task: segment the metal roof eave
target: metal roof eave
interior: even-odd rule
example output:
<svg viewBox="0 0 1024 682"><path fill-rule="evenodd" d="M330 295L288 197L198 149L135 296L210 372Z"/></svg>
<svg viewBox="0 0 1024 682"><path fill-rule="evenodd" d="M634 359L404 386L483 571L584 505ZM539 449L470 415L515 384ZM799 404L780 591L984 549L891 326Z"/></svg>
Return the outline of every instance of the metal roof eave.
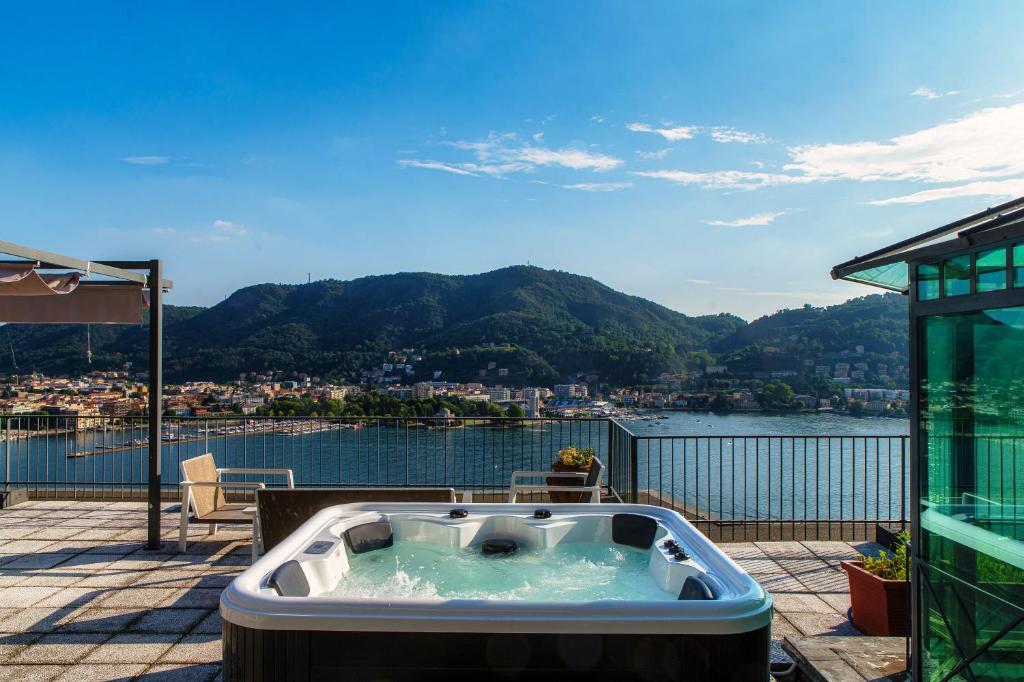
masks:
<svg viewBox="0 0 1024 682"><path fill-rule="evenodd" d="M35 262L45 269L60 268L65 268L93 273L143 285L148 287L148 276L143 274L102 262L91 261L66 256L5 241L0 240L0 253ZM168 290L173 289L173 281L161 278L161 289ZM128 262L140 270L148 266L148 262L144 267L143 262Z"/></svg>
<svg viewBox="0 0 1024 682"><path fill-rule="evenodd" d="M834 280L843 279L848 275L871 267L875 267L907 259L907 256L918 251L915 246L925 247L927 243L955 232L961 232L961 237L972 235L981 230L991 229L1019 216L1011 215L1024 208L1024 196L1013 200L971 215L913 237L901 241L837 265L832 268L831 275ZM951 242L943 242L942 245L945 249ZM994 221L996 225L985 225Z"/></svg>

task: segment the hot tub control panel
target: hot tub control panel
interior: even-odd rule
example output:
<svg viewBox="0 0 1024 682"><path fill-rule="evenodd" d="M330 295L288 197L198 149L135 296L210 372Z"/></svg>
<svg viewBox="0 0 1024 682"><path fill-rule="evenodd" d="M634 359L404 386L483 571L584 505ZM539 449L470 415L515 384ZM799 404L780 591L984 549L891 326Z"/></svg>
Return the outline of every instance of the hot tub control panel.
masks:
<svg viewBox="0 0 1024 682"><path fill-rule="evenodd" d="M328 541L318 541L309 545L304 551L305 554L313 554L318 555L327 553L334 547L335 543Z"/></svg>

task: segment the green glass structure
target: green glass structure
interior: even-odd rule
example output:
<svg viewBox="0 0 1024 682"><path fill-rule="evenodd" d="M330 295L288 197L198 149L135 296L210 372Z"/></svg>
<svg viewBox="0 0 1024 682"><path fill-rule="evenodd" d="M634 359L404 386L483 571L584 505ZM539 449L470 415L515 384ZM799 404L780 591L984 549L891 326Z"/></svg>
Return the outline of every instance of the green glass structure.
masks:
<svg viewBox="0 0 1024 682"><path fill-rule="evenodd" d="M833 277L903 291L909 298L912 409L911 446L913 453L911 476L912 678L931 682L1024 680L1024 197L833 268ZM883 281L869 281L885 273Z"/></svg>

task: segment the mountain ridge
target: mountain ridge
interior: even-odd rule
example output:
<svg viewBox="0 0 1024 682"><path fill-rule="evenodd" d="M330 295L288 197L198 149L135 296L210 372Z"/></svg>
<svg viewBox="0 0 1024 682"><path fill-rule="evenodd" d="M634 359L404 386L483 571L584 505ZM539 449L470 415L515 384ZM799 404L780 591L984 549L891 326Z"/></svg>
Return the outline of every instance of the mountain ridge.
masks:
<svg viewBox="0 0 1024 682"><path fill-rule="evenodd" d="M689 371L713 362L712 353L727 353L744 344L756 343L772 315L748 323L733 314L689 316L643 298L619 292L590 277L530 266L512 266L474 275L444 275L426 272L368 276L350 280L325 279L305 284L256 284L241 288L210 308L165 306L165 372L169 379L229 379L243 372L268 369L295 370L352 380L366 367L378 366L388 351L403 348L425 349L447 380L468 380L478 371L463 354L479 347L504 346L508 381L547 383L569 380L577 373L596 375L600 381L621 385L647 382L659 374ZM7 336L20 368L67 374L86 369L83 326L56 325L48 326L6 325ZM141 367L146 354L145 328L91 325L94 367L112 368L128 362ZM899 333L886 321L885 334ZM11 369L11 357L0 368ZM416 374L415 381L433 378Z"/></svg>

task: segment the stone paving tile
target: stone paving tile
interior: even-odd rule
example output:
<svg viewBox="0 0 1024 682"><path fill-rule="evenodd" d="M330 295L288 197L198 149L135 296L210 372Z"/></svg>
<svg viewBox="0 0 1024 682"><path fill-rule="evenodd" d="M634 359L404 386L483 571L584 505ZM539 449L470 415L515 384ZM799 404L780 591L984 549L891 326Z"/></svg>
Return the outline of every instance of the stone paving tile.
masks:
<svg viewBox="0 0 1024 682"><path fill-rule="evenodd" d="M817 595L800 593L801 594L779 592L772 595L774 607L785 615L796 612L817 613L828 613L832 611L828 604L821 599Z"/></svg>
<svg viewBox="0 0 1024 682"><path fill-rule="evenodd" d="M60 607L83 606L88 603L94 604L106 594L103 590L94 588L82 587L66 587L52 594L39 602L37 606L46 607Z"/></svg>
<svg viewBox="0 0 1024 682"><path fill-rule="evenodd" d="M105 608L153 607L159 605L178 593L175 589L162 587L148 588L131 587L123 589L108 591L105 595L94 602L94 606L99 606Z"/></svg>
<svg viewBox="0 0 1024 682"><path fill-rule="evenodd" d="M12 634L0 635L0 665L4 664L10 659L15 656L27 646L37 640L41 635L37 633L20 633Z"/></svg>
<svg viewBox="0 0 1024 682"><path fill-rule="evenodd" d="M75 527L58 526L44 527L36 530L26 537L26 539L35 540L64 540L75 535L79 532Z"/></svg>
<svg viewBox="0 0 1024 682"><path fill-rule="evenodd" d="M30 578L20 572L14 572L7 574L0 568L0 588L12 586L23 583Z"/></svg>
<svg viewBox="0 0 1024 682"><path fill-rule="evenodd" d="M47 547L47 551L71 554L78 554L87 550L104 546L107 544L102 541L85 541L77 539L69 539L55 542Z"/></svg>
<svg viewBox="0 0 1024 682"><path fill-rule="evenodd" d="M792 559L780 558L777 562L788 572L798 577L802 574L810 573L821 570L835 570L822 560L815 558Z"/></svg>
<svg viewBox="0 0 1024 682"><path fill-rule="evenodd" d="M0 602L7 607L29 607L48 597L58 591L59 587L25 587L18 585L11 587L0 589Z"/></svg>
<svg viewBox="0 0 1024 682"><path fill-rule="evenodd" d="M57 570L36 570L34 571L28 571L20 575L20 580L16 583L20 586L46 586L64 588L72 586L81 581L86 575L75 571L61 572Z"/></svg>
<svg viewBox="0 0 1024 682"><path fill-rule="evenodd" d="M176 590L158 605L167 608L195 608L214 609L219 607L220 597L222 590L214 588L212 589L196 587L189 589Z"/></svg>
<svg viewBox="0 0 1024 682"><path fill-rule="evenodd" d="M0 667L0 682L48 682L69 668L57 665L6 665Z"/></svg>
<svg viewBox="0 0 1024 682"><path fill-rule="evenodd" d="M110 571L104 569L93 573L84 578L75 585L85 587L108 588L121 588L126 587L138 579L137 574L130 571Z"/></svg>
<svg viewBox="0 0 1024 682"><path fill-rule="evenodd" d="M100 663L137 663L152 664L176 643L180 635L171 635L128 633L116 635L95 649L85 658L85 662Z"/></svg>
<svg viewBox="0 0 1024 682"><path fill-rule="evenodd" d="M137 679L141 682L207 682L214 679L219 679L220 667L219 663L215 665L210 664L196 665L164 664L156 665L151 668L143 675Z"/></svg>
<svg viewBox="0 0 1024 682"><path fill-rule="evenodd" d="M758 549L762 550L768 557L775 560L788 559L813 558L813 554L799 542L793 541L759 541L754 543Z"/></svg>
<svg viewBox="0 0 1024 682"><path fill-rule="evenodd" d="M764 575L772 575L785 574L786 572L781 565L767 558L737 558L733 560L742 568L753 576Z"/></svg>
<svg viewBox="0 0 1024 682"><path fill-rule="evenodd" d="M159 569L161 570L140 572L136 581L131 584L131 588L142 587L188 588L199 585L207 574L199 571L176 569Z"/></svg>
<svg viewBox="0 0 1024 682"><path fill-rule="evenodd" d="M804 587L808 591L813 593L826 592L843 592L848 591L848 580L845 572L835 570L834 568L797 575L798 580Z"/></svg>
<svg viewBox="0 0 1024 682"><path fill-rule="evenodd" d="M767 557L763 551L753 543L740 542L738 543L723 543L718 546L727 555L734 560L741 559L766 559Z"/></svg>
<svg viewBox="0 0 1024 682"><path fill-rule="evenodd" d="M20 539L18 540L11 540L3 545L3 552L6 554L28 554L40 551L52 544L55 541L47 540L38 540Z"/></svg>
<svg viewBox="0 0 1024 682"><path fill-rule="evenodd" d="M75 611L61 621L58 628L60 632L112 633L119 633L124 631L133 623L145 615L148 611L143 608L106 609L102 608L83 608Z"/></svg>
<svg viewBox="0 0 1024 682"><path fill-rule="evenodd" d="M47 569L52 568L68 560L69 556L63 553L52 552L47 549L47 551L25 555L19 558L9 562L4 565L4 571L10 571L36 569Z"/></svg>
<svg viewBox="0 0 1024 682"><path fill-rule="evenodd" d="M762 587L773 595L780 592L807 593L807 588L796 579L786 573L778 576L759 577L757 580Z"/></svg>
<svg viewBox="0 0 1024 682"><path fill-rule="evenodd" d="M832 593L828 592L820 592L816 595L828 604L833 609L844 616L851 607L849 593L845 591Z"/></svg>
<svg viewBox="0 0 1024 682"><path fill-rule="evenodd" d="M219 610L215 610L198 624L191 634L215 634L219 636L222 631L222 621L220 615Z"/></svg>
<svg viewBox="0 0 1024 682"><path fill-rule="evenodd" d="M50 632L75 613L75 608L35 607L30 608L16 609L15 613L0 622L0 633L39 632Z"/></svg>
<svg viewBox="0 0 1024 682"><path fill-rule="evenodd" d="M110 635L104 634L50 634L44 635L10 659L9 664L69 664L74 663L83 657L107 639Z"/></svg>
<svg viewBox="0 0 1024 682"><path fill-rule="evenodd" d="M789 613L785 615L786 619L804 635L856 635L861 634L849 622L846 617L830 610L826 613Z"/></svg>
<svg viewBox="0 0 1024 682"><path fill-rule="evenodd" d="M32 528L27 528L20 524L7 527L0 527L0 539L5 541L24 538L36 530Z"/></svg>
<svg viewBox="0 0 1024 682"><path fill-rule="evenodd" d="M147 611L143 617L129 627L132 632L157 633L186 633L195 625L209 614L211 610L194 608L155 608Z"/></svg>
<svg viewBox="0 0 1024 682"><path fill-rule="evenodd" d="M160 663L213 663L220 664L222 657L222 648L219 634L190 634L183 638L161 657Z"/></svg>
<svg viewBox="0 0 1024 682"><path fill-rule="evenodd" d="M144 673L147 666L143 664L132 664L128 663L118 664L98 664L78 663L56 678L55 682L127 682Z"/></svg>

